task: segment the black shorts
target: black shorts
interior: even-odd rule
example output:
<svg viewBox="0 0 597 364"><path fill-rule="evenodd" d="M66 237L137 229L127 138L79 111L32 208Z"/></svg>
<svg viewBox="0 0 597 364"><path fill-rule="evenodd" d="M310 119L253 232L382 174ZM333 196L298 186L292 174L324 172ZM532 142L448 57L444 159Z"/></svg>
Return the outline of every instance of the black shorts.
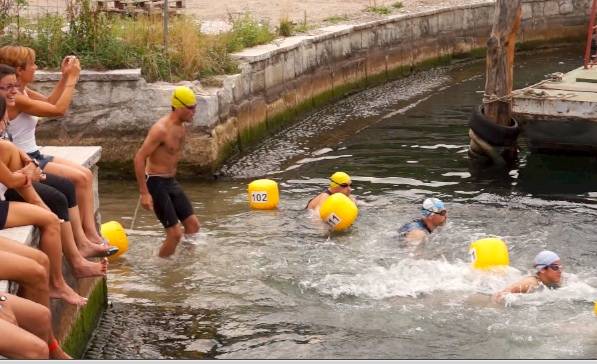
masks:
<svg viewBox="0 0 597 364"><path fill-rule="evenodd" d="M0 229L4 229L4 228L6 224L9 207L9 201L0 201Z"/></svg>
<svg viewBox="0 0 597 364"><path fill-rule="evenodd" d="M70 208L77 206L75 187L73 183L69 180L63 177L49 173L46 173L46 179L41 182L54 188L60 192L66 197L67 203L67 207Z"/></svg>
<svg viewBox="0 0 597 364"><path fill-rule="evenodd" d="M65 221L69 221L68 208L68 202L65 195L53 187L37 182L33 182L33 186L35 190L39 195L43 201L50 209L59 218ZM25 202L23 198L13 189L8 189L5 194L6 199L9 201L14 201Z"/></svg>
<svg viewBox="0 0 597 364"><path fill-rule="evenodd" d="M171 227L177 224L179 220L183 221L190 216L194 214L191 203L179 184L174 177L170 177L148 176L146 180L147 187L152 197L154 210L157 217L165 228Z"/></svg>
<svg viewBox="0 0 597 364"><path fill-rule="evenodd" d="M36 160L38 162L40 170L44 170L47 164L48 163L52 161L54 157L52 156L40 154L42 153L38 149L37 151L29 153L27 153L31 158Z"/></svg>

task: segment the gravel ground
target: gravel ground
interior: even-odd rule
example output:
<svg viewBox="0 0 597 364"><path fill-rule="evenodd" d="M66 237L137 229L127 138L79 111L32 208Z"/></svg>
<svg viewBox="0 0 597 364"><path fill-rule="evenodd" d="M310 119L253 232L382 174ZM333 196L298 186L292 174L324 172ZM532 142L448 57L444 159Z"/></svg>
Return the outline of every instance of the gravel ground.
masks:
<svg viewBox="0 0 597 364"><path fill-rule="evenodd" d="M279 24L280 19L287 18L297 23L302 23L305 19L311 29L333 24L356 22L379 19L384 16L365 11L370 6L386 7L391 10L391 14L411 13L440 8L468 4L483 3L492 0L346 0L186 0L182 0L186 3L184 13L194 16L202 22L202 30L211 33L226 31L229 27L228 21L230 15L236 16L248 12L257 18L266 21L273 26ZM32 17L44 12L60 13L64 12L65 4L64 0L29 0L27 7L21 9L21 16ZM394 7L395 3L401 3L402 7L398 8Z"/></svg>

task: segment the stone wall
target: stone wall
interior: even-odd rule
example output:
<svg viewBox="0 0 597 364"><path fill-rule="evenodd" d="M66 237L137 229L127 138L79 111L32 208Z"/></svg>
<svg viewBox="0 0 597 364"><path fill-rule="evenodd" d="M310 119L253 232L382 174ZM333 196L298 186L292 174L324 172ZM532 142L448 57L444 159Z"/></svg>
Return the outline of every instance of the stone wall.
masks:
<svg viewBox="0 0 597 364"><path fill-rule="evenodd" d="M493 22L495 1L412 14L390 16L383 20L351 25L338 25L316 30L312 35L295 36L245 50L234 55L240 61L239 74L222 77L222 88L202 87L199 82L187 83L195 89L199 97L197 114L191 128L183 162L187 168L180 170L193 174L211 174L227 158L247 148L301 112L343 95L348 91L384 82L424 68L448 62L454 57L481 56ZM66 117L49 120L39 128L39 143L58 145L101 145L103 149L102 170L120 170L132 175L132 158L151 124L169 111L169 95L174 86L166 83L147 83L141 78L139 70L122 70L109 72L83 72L72 109ZM590 6L590 0L523 0L523 20L518 41L528 47L554 40L584 40ZM47 91L59 75L40 72L36 87Z"/></svg>

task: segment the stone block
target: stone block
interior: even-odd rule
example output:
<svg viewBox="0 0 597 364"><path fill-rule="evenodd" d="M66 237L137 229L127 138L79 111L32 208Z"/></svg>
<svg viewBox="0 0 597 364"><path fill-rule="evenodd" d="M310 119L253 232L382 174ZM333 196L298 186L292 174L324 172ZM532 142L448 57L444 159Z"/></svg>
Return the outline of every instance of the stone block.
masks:
<svg viewBox="0 0 597 364"><path fill-rule="evenodd" d="M524 21L532 18L533 15L532 8L531 4L526 3L522 3L522 20Z"/></svg>
<svg viewBox="0 0 597 364"><path fill-rule="evenodd" d="M224 84L222 88L218 89L216 93L218 101L218 110L219 118L222 120L226 119L229 115L230 111L230 107L233 101L232 85L229 82L228 84Z"/></svg>
<svg viewBox="0 0 597 364"><path fill-rule="evenodd" d="M375 47L376 42L377 42L376 38L376 34L371 28L367 28L367 29L360 30L361 34L361 46L363 50L366 50Z"/></svg>
<svg viewBox="0 0 597 364"><path fill-rule="evenodd" d="M574 6L571 0L564 0L559 2L559 14L563 15L567 15L573 13L574 11Z"/></svg>
<svg viewBox="0 0 597 364"><path fill-rule="evenodd" d="M544 3L544 16L547 17L558 15L560 11L558 2L555 0L549 0Z"/></svg>
<svg viewBox="0 0 597 364"><path fill-rule="evenodd" d="M362 48L362 31L358 30L354 30L350 35L350 41L351 53L355 53L360 51Z"/></svg>
<svg viewBox="0 0 597 364"><path fill-rule="evenodd" d="M219 110L219 97L216 95L197 95L197 109L194 117L193 124L194 127L205 126L211 128L215 126L218 122L220 117Z"/></svg>
<svg viewBox="0 0 597 364"><path fill-rule="evenodd" d="M265 86L266 92L270 88L278 85L284 82L284 54L280 54L282 55L277 55L266 61L265 68Z"/></svg>
<svg viewBox="0 0 597 364"><path fill-rule="evenodd" d="M295 70L298 75L302 75L310 72L317 67L317 51L315 43L311 41L305 41L301 46L299 50L301 57L295 57L297 64L300 63L301 67L301 73L298 72L298 65Z"/></svg>
<svg viewBox="0 0 597 364"><path fill-rule="evenodd" d="M294 49L289 51L284 54L284 58L283 77L284 83L290 82L296 77L295 66L296 61L295 58L300 58L300 55L297 55L298 51Z"/></svg>
<svg viewBox="0 0 597 364"><path fill-rule="evenodd" d="M455 11L445 11L436 15L438 23L438 32L445 33L453 31L457 29L455 22L457 21L455 15Z"/></svg>
<svg viewBox="0 0 597 364"><path fill-rule="evenodd" d="M316 61L316 68L327 66L333 62L333 40L328 39L317 43L315 43Z"/></svg>

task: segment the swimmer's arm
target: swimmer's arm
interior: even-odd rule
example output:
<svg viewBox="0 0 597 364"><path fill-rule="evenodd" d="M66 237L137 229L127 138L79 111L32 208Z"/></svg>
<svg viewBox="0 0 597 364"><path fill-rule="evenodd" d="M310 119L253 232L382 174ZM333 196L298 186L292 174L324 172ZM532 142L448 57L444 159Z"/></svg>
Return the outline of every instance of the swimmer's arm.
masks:
<svg viewBox="0 0 597 364"><path fill-rule="evenodd" d="M321 197L322 196L318 195L310 201L309 202L307 206L307 209L314 209L318 207Z"/></svg>
<svg viewBox="0 0 597 364"><path fill-rule="evenodd" d="M405 240L409 242L420 242L426 239L427 235L424 231L418 229L410 231L405 237Z"/></svg>
<svg viewBox="0 0 597 364"><path fill-rule="evenodd" d="M151 128L147 136L142 145L135 155L134 158L134 162L135 174L141 196L149 193L147 187L145 180L146 166L146 160L160 145L165 135L163 128L154 125Z"/></svg>
<svg viewBox="0 0 597 364"><path fill-rule="evenodd" d="M498 302L502 300L504 296L510 293L526 293L530 292L536 288L538 284L536 278L532 277L526 277L514 283L509 286L498 292L494 296L494 300Z"/></svg>

